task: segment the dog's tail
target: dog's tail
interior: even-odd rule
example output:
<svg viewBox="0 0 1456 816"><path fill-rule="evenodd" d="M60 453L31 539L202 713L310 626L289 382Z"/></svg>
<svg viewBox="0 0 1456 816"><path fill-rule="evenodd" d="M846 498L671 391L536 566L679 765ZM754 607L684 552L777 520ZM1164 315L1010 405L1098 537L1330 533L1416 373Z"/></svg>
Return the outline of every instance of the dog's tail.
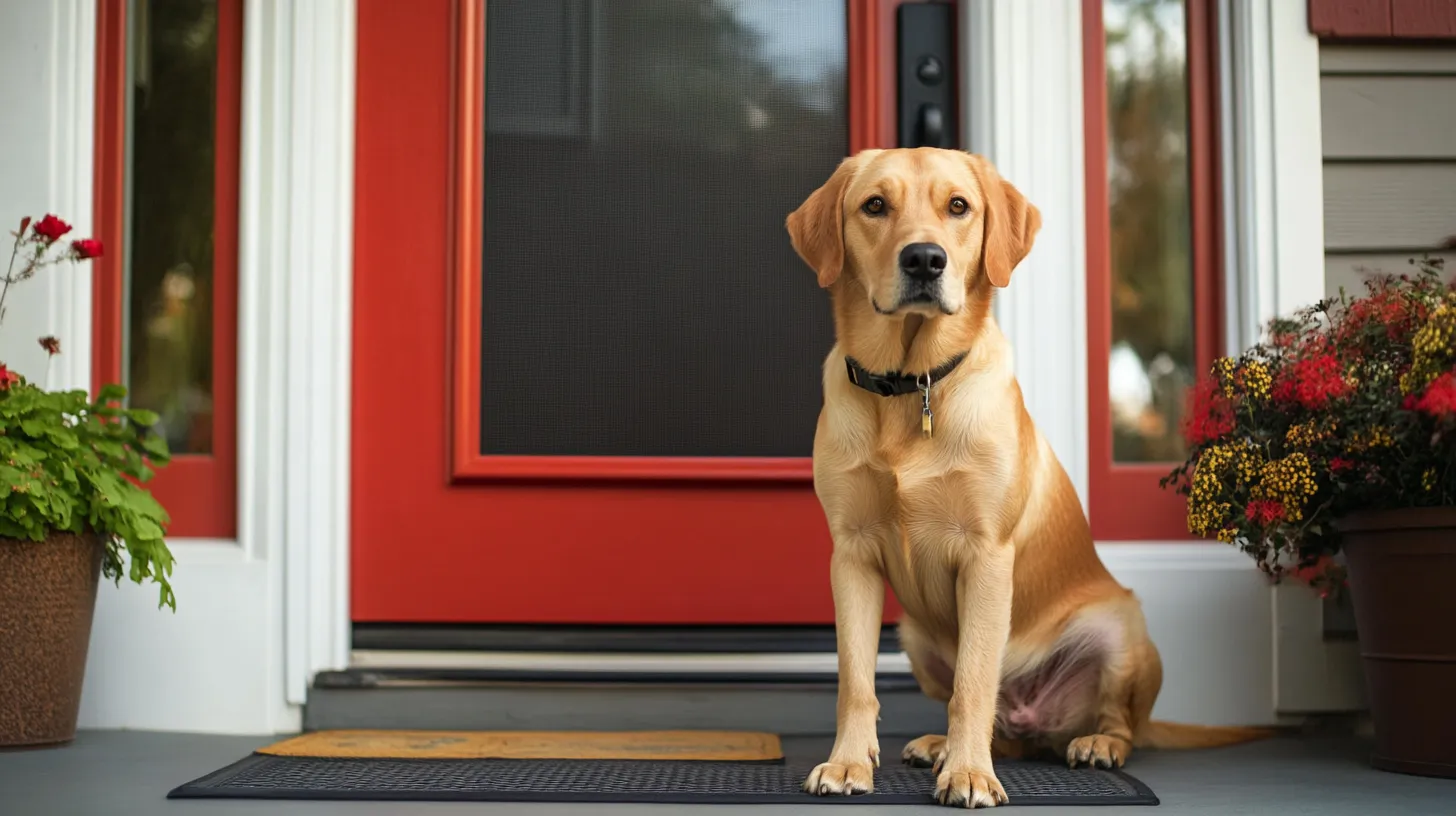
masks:
<svg viewBox="0 0 1456 816"><path fill-rule="evenodd" d="M1205 726L1152 720L1146 723L1138 732L1135 738L1135 746L1142 748L1165 749L1187 749L1220 747L1274 737L1278 732L1274 729L1236 726Z"/></svg>

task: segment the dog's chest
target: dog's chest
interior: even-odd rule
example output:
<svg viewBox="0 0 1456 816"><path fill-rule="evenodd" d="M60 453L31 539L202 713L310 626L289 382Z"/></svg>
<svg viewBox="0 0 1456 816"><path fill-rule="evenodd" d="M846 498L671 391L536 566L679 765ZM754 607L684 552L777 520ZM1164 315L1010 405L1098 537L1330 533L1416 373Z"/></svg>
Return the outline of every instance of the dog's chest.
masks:
<svg viewBox="0 0 1456 816"><path fill-rule="evenodd" d="M889 476L901 520L913 527L937 526L954 529L976 526L981 516L999 505L1015 473L1016 427L1005 427L975 413L976 404L963 402L937 416L931 434L925 434L905 416L886 411L880 418L873 466Z"/></svg>
<svg viewBox="0 0 1456 816"><path fill-rule="evenodd" d="M872 465L883 474L877 482L890 492L893 520L902 531L895 542L884 542L900 552L885 554L887 563L899 562L899 570L908 574L890 576L899 594L951 591L950 579L956 572L946 567L962 562L970 549L1001 537L1007 516L1005 506L1015 469L1011 456L1017 449L1014 428L1002 428L971 412L978 406L962 399L942 412L929 439L903 421L912 417L882 416Z"/></svg>
<svg viewBox="0 0 1456 816"><path fill-rule="evenodd" d="M882 529L895 532L877 538L885 577L905 612L936 632L954 628L956 580L960 567L981 543L992 537L986 532L994 527L995 509L976 500L977 491L968 485L964 475L955 471L934 472L904 466L898 471L887 472L881 482L889 491L887 524Z"/></svg>

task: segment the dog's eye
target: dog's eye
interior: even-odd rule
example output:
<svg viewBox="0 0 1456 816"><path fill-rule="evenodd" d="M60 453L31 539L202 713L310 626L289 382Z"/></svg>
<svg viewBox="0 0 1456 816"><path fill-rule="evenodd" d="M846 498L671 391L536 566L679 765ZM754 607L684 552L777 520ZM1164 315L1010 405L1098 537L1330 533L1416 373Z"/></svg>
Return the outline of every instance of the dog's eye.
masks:
<svg viewBox="0 0 1456 816"><path fill-rule="evenodd" d="M951 199L949 205L949 211L952 216L964 216L969 212L970 208L968 202L962 197L956 196Z"/></svg>
<svg viewBox="0 0 1456 816"><path fill-rule="evenodd" d="M881 196L871 196L862 206L862 211L869 215L878 215L883 214L886 208L886 202Z"/></svg>

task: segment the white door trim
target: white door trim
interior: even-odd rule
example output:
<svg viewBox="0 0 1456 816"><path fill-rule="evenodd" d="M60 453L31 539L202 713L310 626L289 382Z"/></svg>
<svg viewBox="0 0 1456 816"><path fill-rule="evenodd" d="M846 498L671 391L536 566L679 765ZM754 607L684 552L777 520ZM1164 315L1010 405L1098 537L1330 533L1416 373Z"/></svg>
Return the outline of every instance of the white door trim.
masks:
<svg viewBox="0 0 1456 816"><path fill-rule="evenodd" d="M240 441L253 456L240 501L254 514L244 536L250 551L279 563L284 617L282 668L287 703L301 706L314 673L347 666L350 632L348 581L352 332L355 38L355 0L249 0L244 77L244 183L241 321L245 349L244 384L249 406Z"/></svg>
<svg viewBox="0 0 1456 816"><path fill-rule="evenodd" d="M984 155L1041 210L1044 225L1028 258L1018 268L1010 286L997 294L995 314L1015 353L1016 372L1029 412L1068 472L1085 508L1088 494L1088 391L1086 349L1086 267L1081 5L1071 0L966 0L961 5L962 115L968 150Z"/></svg>
<svg viewBox="0 0 1456 816"><path fill-rule="evenodd" d="M1220 0L1223 102L1229 115L1223 116L1225 247L1228 255L1229 351L1234 353L1257 341L1269 319L1311 304L1324 297L1323 183L1318 39L1308 31L1305 4L1268 3L1263 0Z"/></svg>
<svg viewBox="0 0 1456 816"><path fill-rule="evenodd" d="M93 215L96 21L95 0L62 0L51 5L53 33L52 69L46 73L53 81L47 92L53 101L55 141L50 146L51 195L45 206L72 220L77 235L91 235ZM92 278L86 265L74 271L59 269L51 277L51 323L54 335L61 338L67 352L52 360L46 387L54 389L75 388L89 390L92 334L91 292Z"/></svg>

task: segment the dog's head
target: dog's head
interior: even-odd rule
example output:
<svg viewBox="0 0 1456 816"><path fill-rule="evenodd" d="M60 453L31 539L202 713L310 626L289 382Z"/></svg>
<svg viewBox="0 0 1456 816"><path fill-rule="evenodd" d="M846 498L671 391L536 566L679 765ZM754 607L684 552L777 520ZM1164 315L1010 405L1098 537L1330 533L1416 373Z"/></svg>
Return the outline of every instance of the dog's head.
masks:
<svg viewBox="0 0 1456 816"><path fill-rule="evenodd" d="M843 161L831 177L787 218L786 225L797 254L816 272L821 287L839 287L843 297L864 297L867 305L880 315L919 313L929 317L960 314L973 293L986 286L1006 287L1013 271L1030 250L1040 223L1039 211L984 158L956 150L917 148L864 151Z"/></svg>

